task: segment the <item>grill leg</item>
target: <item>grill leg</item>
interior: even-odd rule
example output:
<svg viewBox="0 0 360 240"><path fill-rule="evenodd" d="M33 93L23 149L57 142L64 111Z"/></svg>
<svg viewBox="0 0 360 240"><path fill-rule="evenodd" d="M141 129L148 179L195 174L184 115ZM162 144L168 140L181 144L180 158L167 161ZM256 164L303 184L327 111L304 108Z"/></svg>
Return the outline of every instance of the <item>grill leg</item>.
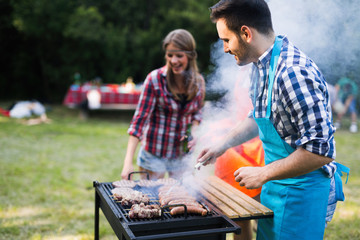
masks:
<svg viewBox="0 0 360 240"><path fill-rule="evenodd" d="M99 214L100 202L100 198L96 191L95 192L95 219L94 234L94 238L95 240L99 240Z"/></svg>

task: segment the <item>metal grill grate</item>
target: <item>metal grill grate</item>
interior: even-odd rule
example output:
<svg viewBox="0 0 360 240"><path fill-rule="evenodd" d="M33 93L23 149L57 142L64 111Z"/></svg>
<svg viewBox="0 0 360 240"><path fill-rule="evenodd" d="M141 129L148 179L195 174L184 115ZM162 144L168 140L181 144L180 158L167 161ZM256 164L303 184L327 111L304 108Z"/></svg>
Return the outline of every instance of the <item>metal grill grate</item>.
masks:
<svg viewBox="0 0 360 240"><path fill-rule="evenodd" d="M99 239L99 209L101 209L119 239L136 240L145 240L158 239L156 240L175 239L199 240L203 239L212 240L226 240L226 233L235 232L240 234L240 228L232 221L227 217L219 213L218 209L203 198L199 202L205 206L208 206L211 210L207 216L203 216L188 214L188 216L180 215L173 216L168 213L164 213L162 217L150 219L132 219L128 217L128 213L127 206L123 206L119 203L113 200L111 196L111 191L113 188L112 183L100 183L94 180L95 194L95 239ZM158 188L135 186L134 190L139 190L156 200L158 196ZM151 204L160 204L156 201L152 201Z"/></svg>
<svg viewBox="0 0 360 240"><path fill-rule="evenodd" d="M147 219L132 219L128 217L129 211L130 206L124 206L112 199L111 194L111 190L114 188L111 183L103 183L104 188L109 197L110 200L113 201L117 211L120 213L127 222L131 222L154 221L159 221L167 219L171 219L184 218L184 216L182 215L177 215L173 216L169 213L167 213L171 210L167 209L168 210L164 212L163 216L159 218ZM158 188L161 186L157 187L142 187L138 185L136 185L133 189L137 191L139 191L145 194L150 197L150 203L148 204L160 205L158 201ZM220 215L218 213L212 210L212 208L208 207L208 204L205 199L200 199L199 203L206 207L209 211L208 216ZM204 217L193 214L188 214L188 217Z"/></svg>

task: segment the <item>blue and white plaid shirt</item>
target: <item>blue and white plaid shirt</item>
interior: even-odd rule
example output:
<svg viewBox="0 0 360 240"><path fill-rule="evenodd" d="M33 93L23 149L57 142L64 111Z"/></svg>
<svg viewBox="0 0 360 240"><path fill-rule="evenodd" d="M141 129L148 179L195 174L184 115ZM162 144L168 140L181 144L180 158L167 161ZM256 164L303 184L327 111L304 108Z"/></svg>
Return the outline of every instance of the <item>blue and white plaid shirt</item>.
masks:
<svg viewBox="0 0 360 240"><path fill-rule="evenodd" d="M278 63L273 87L271 116L270 118L280 137L296 150L300 146L313 153L335 159L336 153L334 135L335 129L332 123L332 118L331 109L327 84L322 74L314 62L291 43L289 41L286 36L279 36L284 39ZM269 67L273 45L262 55L254 66L250 94L254 106L255 116L262 119L266 114ZM323 166L323 169L331 178L336 170L335 162ZM254 100L254 88L257 84L257 95L255 102Z"/></svg>

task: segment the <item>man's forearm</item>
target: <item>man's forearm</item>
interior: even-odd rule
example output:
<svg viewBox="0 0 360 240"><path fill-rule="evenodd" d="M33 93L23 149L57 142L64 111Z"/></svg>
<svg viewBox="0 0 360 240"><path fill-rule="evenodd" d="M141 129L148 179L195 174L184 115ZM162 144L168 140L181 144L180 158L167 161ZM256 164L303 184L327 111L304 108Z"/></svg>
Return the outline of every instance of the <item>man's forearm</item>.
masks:
<svg viewBox="0 0 360 240"><path fill-rule="evenodd" d="M246 119L238 123L229 133L226 137L224 143L225 141L225 143L224 147L227 149L232 147L237 146L257 136L258 134L258 128L256 123L254 119L250 118L246 118Z"/></svg>
<svg viewBox="0 0 360 240"><path fill-rule="evenodd" d="M265 179L266 177L267 181L271 180L276 180L294 177L302 175L313 171L321 167L326 164L330 163L333 159L315 154L308 151L300 147L287 157L273 162L263 167L267 170L263 171L266 173Z"/></svg>

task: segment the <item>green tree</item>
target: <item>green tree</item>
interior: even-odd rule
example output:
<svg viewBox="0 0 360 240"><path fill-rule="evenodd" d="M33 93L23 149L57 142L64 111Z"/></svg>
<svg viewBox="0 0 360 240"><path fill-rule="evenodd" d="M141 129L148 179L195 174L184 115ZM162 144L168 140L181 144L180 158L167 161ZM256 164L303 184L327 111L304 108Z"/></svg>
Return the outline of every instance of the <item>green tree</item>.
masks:
<svg viewBox="0 0 360 240"><path fill-rule="evenodd" d="M3 89L1 99L34 98L50 101L61 101L67 89L73 81L74 72L80 72L83 81L92 79L99 76L107 83L120 83L125 81L128 76L133 76L136 82L141 82L152 69L160 67L164 64L164 54L161 48L161 41L169 31L178 28L185 28L193 34L197 42L199 56L198 61L201 71L207 74L209 67L210 46L217 38L216 29L210 21L208 7L212 5L217 1L209 0L198 1L186 0L171 1L163 0L104 0L100 1L88 0L69 1L65 0L5 0L0 3L0 10L3 14L0 19L4 23L0 29L1 37L5 33L11 33L11 38L0 37L3 50L7 49L2 61L8 70L0 77L0 85Z"/></svg>

